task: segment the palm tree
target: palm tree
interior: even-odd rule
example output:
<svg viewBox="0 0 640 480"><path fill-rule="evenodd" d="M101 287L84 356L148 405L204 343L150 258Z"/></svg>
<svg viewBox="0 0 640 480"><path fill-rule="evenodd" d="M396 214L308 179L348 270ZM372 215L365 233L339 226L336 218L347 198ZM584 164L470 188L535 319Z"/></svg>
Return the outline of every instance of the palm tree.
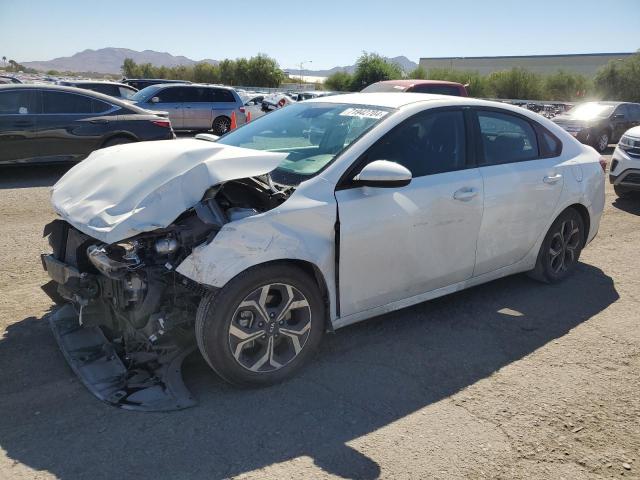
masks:
<svg viewBox="0 0 640 480"><path fill-rule="evenodd" d="M3 62L3 66L6 67L6 63L7 57L5 56L2 57Z"/></svg>

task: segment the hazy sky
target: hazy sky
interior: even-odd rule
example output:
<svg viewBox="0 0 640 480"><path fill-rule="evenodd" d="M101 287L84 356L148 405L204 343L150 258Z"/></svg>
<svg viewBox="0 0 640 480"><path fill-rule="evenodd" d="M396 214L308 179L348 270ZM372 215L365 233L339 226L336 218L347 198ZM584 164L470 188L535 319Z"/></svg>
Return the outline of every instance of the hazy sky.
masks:
<svg viewBox="0 0 640 480"><path fill-rule="evenodd" d="M286 1L276 0L192 1L136 0L129 2L82 0L0 0L0 54L17 61L49 60L59 56L68 56L87 48L122 47L138 50L150 49L188 57L197 60L205 58L221 59L248 56L261 52L276 58L282 67L291 68L306 60L313 60L304 68L319 69L351 64L364 50L390 56L404 55L416 62L420 57L615 52L631 52L640 48L640 0L452 0L358 1L340 0Z"/></svg>

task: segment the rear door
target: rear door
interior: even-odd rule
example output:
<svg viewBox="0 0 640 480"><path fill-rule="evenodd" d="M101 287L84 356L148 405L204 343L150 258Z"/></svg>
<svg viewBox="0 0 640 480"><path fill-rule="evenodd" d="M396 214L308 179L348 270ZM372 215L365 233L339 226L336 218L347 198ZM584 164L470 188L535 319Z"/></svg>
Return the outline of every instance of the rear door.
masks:
<svg viewBox="0 0 640 480"><path fill-rule="evenodd" d="M339 285L341 302L341 317L398 301L471 278L475 262L476 242L482 216L483 198L481 175L469 157L466 123L462 109L442 109L420 113L400 124L379 140L358 162L353 174L357 174L365 164L377 160L390 160L406 166L414 177L409 185L396 188L381 188L350 186L348 181L336 190L340 223Z"/></svg>
<svg viewBox="0 0 640 480"><path fill-rule="evenodd" d="M525 117L499 109L478 109L476 127L478 135L477 150L478 163L484 186L484 210L478 240L474 276L485 274L513 264L524 258L544 231L554 212L562 191L565 172L560 159L561 142L541 127Z"/></svg>
<svg viewBox="0 0 640 480"><path fill-rule="evenodd" d="M111 122L116 120L116 115L110 118L103 115L117 108L112 105L85 95L62 91L41 90L42 104L42 114L38 116L36 145L40 155L48 161L78 161L92 151L100 147L106 134L111 128Z"/></svg>
<svg viewBox="0 0 640 480"><path fill-rule="evenodd" d="M241 106L241 102L237 101L235 96L230 90L219 88L212 88L211 93L213 101L213 118L223 115L227 117L231 118L232 112ZM241 112L236 111L236 116ZM237 120L240 124L240 119Z"/></svg>
<svg viewBox="0 0 640 480"><path fill-rule="evenodd" d="M213 105L213 98L211 94L212 89L204 87L185 87L184 106L184 117L183 124L185 129L196 130L208 130L212 128L212 123L213 119L212 115Z"/></svg>
<svg viewBox="0 0 640 480"><path fill-rule="evenodd" d="M4 90L0 92L0 163L7 163L27 161L39 156L35 144L36 132L36 125L39 109L37 89L16 89L14 90Z"/></svg>
<svg viewBox="0 0 640 480"><path fill-rule="evenodd" d="M175 86L169 86L160 90L143 105L144 108L168 112L171 123L174 129L184 129L184 108L183 99L187 90L183 87ZM151 102L151 99L156 97L158 98L158 102L156 103Z"/></svg>

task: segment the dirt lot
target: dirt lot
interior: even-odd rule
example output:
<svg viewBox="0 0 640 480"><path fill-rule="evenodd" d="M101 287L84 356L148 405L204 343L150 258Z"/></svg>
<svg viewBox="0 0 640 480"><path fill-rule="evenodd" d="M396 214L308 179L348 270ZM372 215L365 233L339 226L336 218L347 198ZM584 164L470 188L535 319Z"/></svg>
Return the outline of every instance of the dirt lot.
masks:
<svg viewBox="0 0 640 480"><path fill-rule="evenodd" d="M582 263L573 278L558 286L542 286L523 276L515 276L369 321L328 335L317 359L302 375L283 385L259 391L237 391L218 380L195 354L185 367L186 382L201 404L192 409L166 414L146 414L123 411L101 404L76 380L59 352L43 318L52 304L38 288L45 279L39 261L41 227L53 217L48 201L48 188L64 172L63 168L0 169L0 333L0 479L46 478L77 479L153 478L157 479L282 478L484 478L527 479L640 478L640 201L617 201L608 185L606 210L598 237L583 253Z"/></svg>

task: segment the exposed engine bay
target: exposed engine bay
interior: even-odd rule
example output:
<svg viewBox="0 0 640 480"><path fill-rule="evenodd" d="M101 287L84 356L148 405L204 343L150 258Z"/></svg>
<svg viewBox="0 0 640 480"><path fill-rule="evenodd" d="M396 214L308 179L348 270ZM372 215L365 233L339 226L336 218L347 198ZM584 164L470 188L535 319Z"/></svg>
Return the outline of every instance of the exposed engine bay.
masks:
<svg viewBox="0 0 640 480"><path fill-rule="evenodd" d="M285 201L294 190L290 187L274 185L269 175L233 180L209 188L197 204L183 213L168 226L110 244L104 243L80 231L61 218L45 226L43 234L48 240L53 253L42 256L43 266L53 280L42 288L57 302L68 303L51 315L50 321L56 337L69 363L90 390L103 401L128 409L141 410L172 410L192 406L195 402L182 382L180 367L185 357L195 349L194 324L197 309L202 297L214 288L199 284L177 273L174 269L199 245L210 242L224 224L273 209Z"/></svg>

